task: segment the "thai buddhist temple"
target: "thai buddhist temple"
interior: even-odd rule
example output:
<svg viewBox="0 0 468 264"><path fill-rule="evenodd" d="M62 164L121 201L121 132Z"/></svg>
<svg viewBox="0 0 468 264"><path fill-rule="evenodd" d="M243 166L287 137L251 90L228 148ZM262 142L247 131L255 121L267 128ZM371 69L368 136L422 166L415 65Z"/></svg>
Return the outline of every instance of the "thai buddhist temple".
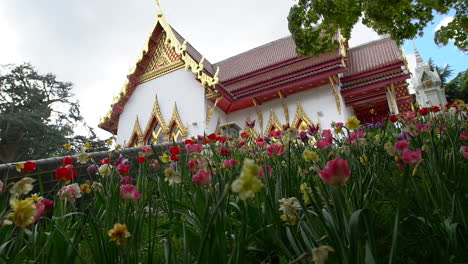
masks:
<svg viewBox="0 0 468 264"><path fill-rule="evenodd" d="M108 113L101 121L99 126L117 136L117 142L129 147L171 141L180 141L193 136L214 133L222 133L234 136L243 131L256 135L268 135L271 131L281 129L286 124L301 130L312 124L320 123L322 127L329 127L331 122L344 122L354 114L364 123L377 122L392 113L404 112L411 109L412 97L409 93L407 81L410 75L402 49L393 40L386 38L349 48L348 43L338 32L335 37L338 44L333 52L315 57L297 56L294 40L290 36L279 39L216 63L211 62L201 54L167 22L163 14L159 12L154 28L140 57L120 92L115 98ZM256 121L253 129L246 127L246 121Z"/></svg>

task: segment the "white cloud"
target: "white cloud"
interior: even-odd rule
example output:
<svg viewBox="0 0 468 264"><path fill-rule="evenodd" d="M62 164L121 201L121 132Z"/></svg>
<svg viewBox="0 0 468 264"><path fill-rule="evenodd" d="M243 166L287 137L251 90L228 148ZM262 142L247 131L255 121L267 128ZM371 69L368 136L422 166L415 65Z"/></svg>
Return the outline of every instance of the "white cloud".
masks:
<svg viewBox="0 0 468 264"><path fill-rule="evenodd" d="M443 18L440 22L434 29L434 31L438 31L442 26L446 26L451 22L453 21L454 17L452 16L447 16Z"/></svg>
<svg viewBox="0 0 468 264"><path fill-rule="evenodd" d="M374 30L368 27L361 23L361 19L353 28L351 32L351 37L349 41L349 47L351 48L371 41L379 39L380 37Z"/></svg>

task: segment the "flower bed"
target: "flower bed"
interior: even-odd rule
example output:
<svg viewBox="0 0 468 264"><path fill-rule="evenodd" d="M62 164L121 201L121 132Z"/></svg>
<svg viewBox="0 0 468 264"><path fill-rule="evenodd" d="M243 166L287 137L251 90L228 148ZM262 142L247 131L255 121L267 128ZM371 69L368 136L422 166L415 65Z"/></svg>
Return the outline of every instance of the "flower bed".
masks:
<svg viewBox="0 0 468 264"><path fill-rule="evenodd" d="M31 193L35 179L28 176L36 170L35 162L20 163L17 167L24 178L12 183L5 175L0 183L0 259L9 263L111 263L115 262L130 263L325 263L460 263L468 261L467 221L468 213L468 128L466 105L459 101L442 108L434 107L392 116L382 123L363 125L353 117L346 124L334 123L331 130L321 130L317 125L297 130L289 128L261 138L252 138L247 131L235 140L214 134L185 141L183 145L164 148L143 147L138 157L129 157L116 150L107 158L93 161L85 149L74 158L64 157L54 173L59 183L49 191L47 197ZM86 174L79 177L74 168L80 164L89 166Z"/></svg>

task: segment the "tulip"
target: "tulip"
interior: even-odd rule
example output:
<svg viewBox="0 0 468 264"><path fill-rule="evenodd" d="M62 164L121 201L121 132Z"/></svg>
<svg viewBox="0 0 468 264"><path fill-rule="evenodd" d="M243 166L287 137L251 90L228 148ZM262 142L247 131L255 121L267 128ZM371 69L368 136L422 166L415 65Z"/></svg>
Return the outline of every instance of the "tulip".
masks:
<svg viewBox="0 0 468 264"><path fill-rule="evenodd" d="M351 172L347 161L338 157L333 160L328 161L324 169L319 171L320 178L326 183L335 186L340 186L346 183L349 179Z"/></svg>

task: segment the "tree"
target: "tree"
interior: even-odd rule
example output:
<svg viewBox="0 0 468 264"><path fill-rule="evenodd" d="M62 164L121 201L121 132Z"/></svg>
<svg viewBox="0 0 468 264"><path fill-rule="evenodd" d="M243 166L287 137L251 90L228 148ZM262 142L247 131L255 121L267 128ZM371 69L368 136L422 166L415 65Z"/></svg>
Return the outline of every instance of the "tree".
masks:
<svg viewBox="0 0 468 264"><path fill-rule="evenodd" d="M468 2L464 0L440 0L436 1L420 0L300 0L291 9L288 17L289 29L296 44L299 55L314 56L327 52L331 52L338 43L335 36L338 31L348 40L351 36L351 30L362 16L362 23L382 35L387 34L400 44L405 40L414 38L423 35L423 30L434 18L434 13L446 14L453 9L456 13L453 20L446 26L438 30L435 35L435 42L440 45L446 45L449 40L453 40L455 45L463 51L468 51L467 33L468 25Z"/></svg>
<svg viewBox="0 0 468 264"><path fill-rule="evenodd" d="M72 83L58 81L52 73L41 75L28 63L16 66L12 65L2 66L0 70L0 163L23 160L45 158L55 155L63 154L63 145L74 140L74 129L79 124L87 127L80 114L78 101L72 97ZM84 138L97 139L92 130L88 130L90 135Z"/></svg>
<svg viewBox="0 0 468 264"><path fill-rule="evenodd" d="M429 58L428 63L429 66L431 70L436 70L441 80L441 87L444 87L447 82L448 78L453 74L453 71L450 65L448 64L444 67L437 66L432 59L433 58Z"/></svg>
<svg viewBox="0 0 468 264"><path fill-rule="evenodd" d="M452 102L457 99L461 99L465 101L466 102L468 102L468 69L466 70L461 72L457 74L458 75L444 86L446 96L448 101L452 101Z"/></svg>

